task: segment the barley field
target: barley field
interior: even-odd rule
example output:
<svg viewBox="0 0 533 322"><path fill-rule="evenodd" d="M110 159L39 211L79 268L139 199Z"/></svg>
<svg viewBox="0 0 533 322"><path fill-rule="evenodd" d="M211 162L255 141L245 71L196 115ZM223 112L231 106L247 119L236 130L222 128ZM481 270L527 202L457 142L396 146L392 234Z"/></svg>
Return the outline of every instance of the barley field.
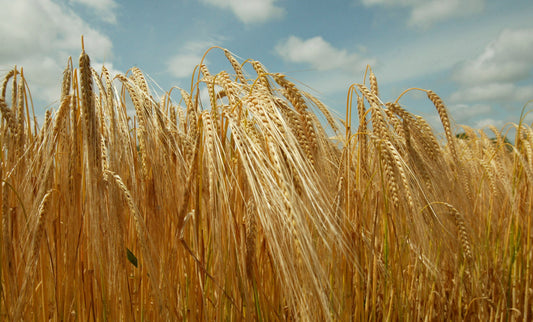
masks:
<svg viewBox="0 0 533 322"><path fill-rule="evenodd" d="M78 63L67 59L58 108L47 113L43 124L38 127L23 69L15 68L4 75L0 100L1 187L0 320L122 321L233 320L285 321L476 320L485 321L530 321L533 317L533 222L533 128L520 120L503 128L474 129L453 124L442 99L431 90L409 89L427 94L427 101L443 124L433 129L424 118L411 113L400 101L384 102L380 99L377 80L370 68L364 78L347 89L346 118L337 118L319 99L300 89L285 75L270 72L257 60L238 61L227 49L215 47L205 54L227 56L228 70L215 73L200 61L188 89L174 88L157 97L138 67L111 78L107 69L93 70L88 56L83 49Z"/></svg>

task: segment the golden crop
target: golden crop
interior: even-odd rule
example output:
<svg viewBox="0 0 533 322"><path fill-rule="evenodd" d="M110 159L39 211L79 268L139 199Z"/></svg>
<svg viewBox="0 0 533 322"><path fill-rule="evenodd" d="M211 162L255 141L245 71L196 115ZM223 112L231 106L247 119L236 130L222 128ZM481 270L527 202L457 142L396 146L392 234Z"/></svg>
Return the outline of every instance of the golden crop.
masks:
<svg viewBox="0 0 533 322"><path fill-rule="evenodd" d="M88 55L82 51L77 70L70 61L65 69L59 108L53 114L48 111L43 125L39 130L32 114L23 73L16 68L5 75L0 100L1 187L0 320L107 320L112 321L207 320L403 320L533 320L532 244L533 168L533 128L523 123L511 125L517 132L513 145L494 127L488 132L464 127L465 135L456 138L444 103L434 92L427 90L428 104L434 105L444 127L445 142L439 141L426 121L395 102L381 102L375 75L369 71L369 85L355 84L349 88L346 119L340 123L318 99L296 87L286 76L268 72L258 61L239 62L225 49L213 48L210 55L222 50L234 71L212 74L202 62L196 69L190 90L175 88L160 97L154 97L141 71L137 68L111 79L105 67L99 72L91 68ZM208 90L209 100L201 100L200 91Z"/></svg>

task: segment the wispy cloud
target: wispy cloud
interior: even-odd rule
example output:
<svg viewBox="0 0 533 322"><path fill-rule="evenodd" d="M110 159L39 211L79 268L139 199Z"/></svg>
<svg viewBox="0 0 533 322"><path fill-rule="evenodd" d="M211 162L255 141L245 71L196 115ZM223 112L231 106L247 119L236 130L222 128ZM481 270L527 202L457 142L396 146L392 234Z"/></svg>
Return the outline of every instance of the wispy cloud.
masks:
<svg viewBox="0 0 533 322"><path fill-rule="evenodd" d="M103 21L113 24L117 24L116 10L118 6L114 0L69 0L75 3L79 3L94 11L95 14Z"/></svg>
<svg viewBox="0 0 533 322"><path fill-rule="evenodd" d="M239 20L246 24L252 24L263 23L267 21L280 18L284 16L285 12L283 8L276 6L277 0L202 0L204 3L223 9L231 10Z"/></svg>
<svg viewBox="0 0 533 322"><path fill-rule="evenodd" d="M381 6L391 8L398 7L410 9L410 14L407 23L414 27L428 27L436 23L442 22L453 18L469 16L483 11L485 0L404 0L360 0L363 5L368 6Z"/></svg>
<svg viewBox="0 0 533 322"><path fill-rule="evenodd" d="M474 123L472 127L478 129L484 129L490 127L488 126L493 126L497 128L502 128L506 122L505 120L499 119L488 118L484 118L480 120L479 120Z"/></svg>
<svg viewBox="0 0 533 322"><path fill-rule="evenodd" d="M35 98L40 98L47 101L53 101L59 97L61 74L67 62L69 56L77 58L81 50L80 36L84 35L85 49L90 56L93 62L105 60L107 66L112 56L112 42L106 35L96 30L77 15L67 8L49 0L28 0L26 1L4 1L0 13L0 38L2 45L0 49L0 70L9 70L15 65L23 68Z"/></svg>

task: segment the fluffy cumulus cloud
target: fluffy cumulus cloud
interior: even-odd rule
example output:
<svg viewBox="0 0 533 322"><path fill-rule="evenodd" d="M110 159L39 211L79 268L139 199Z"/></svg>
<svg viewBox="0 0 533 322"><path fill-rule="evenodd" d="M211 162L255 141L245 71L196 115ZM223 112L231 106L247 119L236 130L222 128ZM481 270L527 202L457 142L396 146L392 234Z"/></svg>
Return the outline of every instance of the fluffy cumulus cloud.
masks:
<svg viewBox="0 0 533 322"><path fill-rule="evenodd" d="M261 23L274 19L277 19L283 16L285 12L283 8L276 6L277 0L201 0L205 3L219 8L231 10L239 20L246 24Z"/></svg>
<svg viewBox="0 0 533 322"><path fill-rule="evenodd" d="M117 3L113 0L70 0L74 3L79 3L93 10L96 15L102 20L109 23L115 24L117 21L116 17L116 13Z"/></svg>
<svg viewBox="0 0 533 322"><path fill-rule="evenodd" d="M482 53L475 57L458 64L453 73L453 78L462 88L451 95L452 100L457 101L503 100L524 102L533 97L533 85L519 85L519 82L526 82L531 79L533 68L533 29L508 29L501 32L497 38L485 47Z"/></svg>
<svg viewBox="0 0 533 322"><path fill-rule="evenodd" d="M64 4L62 5L50 0L32 0L18 1L0 0L0 44L0 72L5 73L15 65L24 68L25 75L28 80L34 99L50 102L56 100L59 96L62 72L66 65L68 57L72 56L75 62L81 49L80 35L84 35L85 50L90 56L93 62L104 61L109 62L112 57L112 43L107 36L94 29ZM112 67L111 63L106 63L107 67Z"/></svg>
<svg viewBox="0 0 533 322"><path fill-rule="evenodd" d="M361 0L361 3L366 6L380 6L392 8L397 7L407 8L410 12L408 24L415 27L428 27L433 24L458 17L468 16L482 11L484 7L484 0L403 0Z"/></svg>
<svg viewBox="0 0 533 322"><path fill-rule="evenodd" d="M373 65L376 60L365 58L356 53L351 53L344 49L340 49L336 48L320 36L307 39L302 39L295 36L290 36L289 38L277 44L275 48L276 53L285 61L293 63L307 63L312 67L320 71L324 71L340 69L350 72L359 72L365 69L367 64Z"/></svg>
<svg viewBox="0 0 533 322"><path fill-rule="evenodd" d="M183 78L191 76L195 66L201 62L202 55L194 53L184 53L182 54L178 54L170 58L168 62L168 71L174 76L178 78Z"/></svg>

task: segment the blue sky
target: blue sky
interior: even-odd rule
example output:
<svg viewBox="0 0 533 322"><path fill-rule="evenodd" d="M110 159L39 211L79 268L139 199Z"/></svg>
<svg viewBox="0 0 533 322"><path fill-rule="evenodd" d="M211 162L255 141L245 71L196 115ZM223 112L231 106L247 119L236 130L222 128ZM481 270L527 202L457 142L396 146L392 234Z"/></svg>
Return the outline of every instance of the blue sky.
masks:
<svg viewBox="0 0 533 322"><path fill-rule="evenodd" d="M533 96L533 0L329 0L206 0L156 1L88 0L0 0L0 74L4 74L15 65L23 67L35 100L37 114L42 117L45 107L57 108L62 73L68 57L72 56L76 62L80 52L80 34L84 35L85 47L95 67L104 64L115 72L123 73L135 65L157 82L164 91L178 85L188 90L193 69L209 46L217 45L228 49L242 60L249 58L261 61L269 71L284 73L301 83L343 117L347 90L350 84L362 82L366 65L370 64L377 77L383 102L393 100L405 89L412 87L430 88L443 98L457 123L481 128L491 123L500 128L508 121L517 122L522 108ZM412 93L399 101L413 112L422 115L438 127L437 115L429 101L421 93ZM232 69L221 51L211 51L207 57L207 66L213 73ZM533 120L533 113L526 119L530 124Z"/></svg>

